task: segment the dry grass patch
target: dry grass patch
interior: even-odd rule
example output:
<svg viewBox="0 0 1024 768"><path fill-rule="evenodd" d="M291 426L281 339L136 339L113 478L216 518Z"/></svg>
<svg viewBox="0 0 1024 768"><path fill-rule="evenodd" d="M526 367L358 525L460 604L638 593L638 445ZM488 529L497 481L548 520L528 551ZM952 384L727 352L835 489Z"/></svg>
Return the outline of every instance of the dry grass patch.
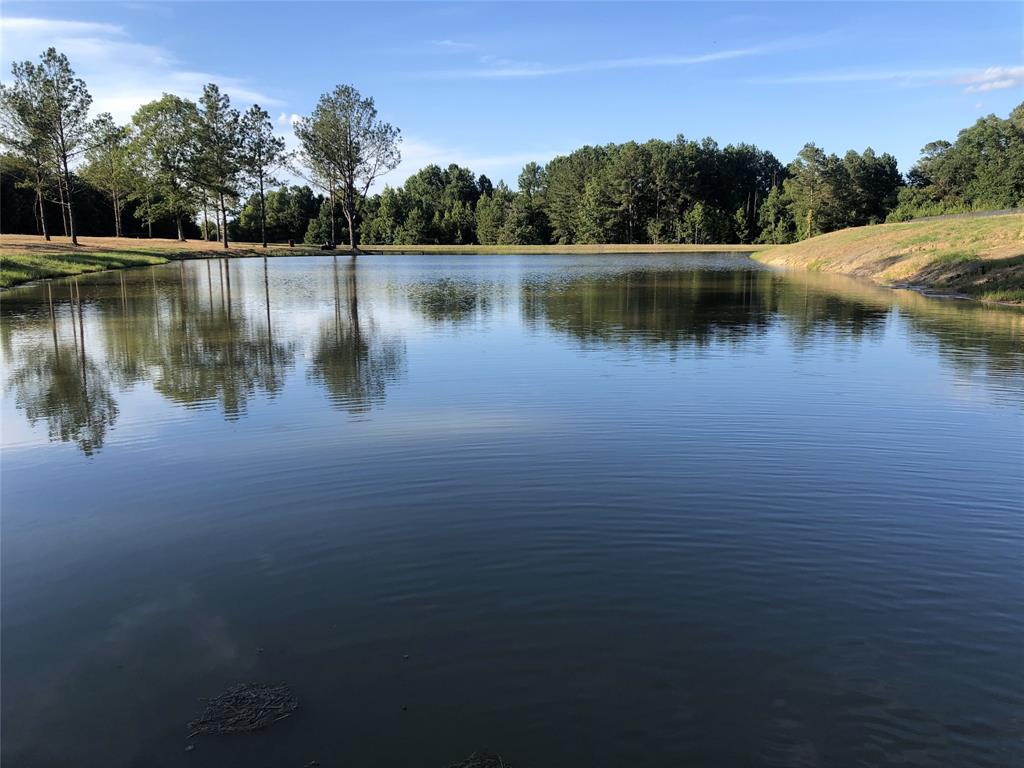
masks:
<svg viewBox="0 0 1024 768"><path fill-rule="evenodd" d="M1019 301L1024 289L1024 214L1002 216L896 223L842 230L791 245L775 247L757 254L755 258L773 265L840 273L868 278L880 283L911 285L949 293L960 293L990 300Z"/></svg>

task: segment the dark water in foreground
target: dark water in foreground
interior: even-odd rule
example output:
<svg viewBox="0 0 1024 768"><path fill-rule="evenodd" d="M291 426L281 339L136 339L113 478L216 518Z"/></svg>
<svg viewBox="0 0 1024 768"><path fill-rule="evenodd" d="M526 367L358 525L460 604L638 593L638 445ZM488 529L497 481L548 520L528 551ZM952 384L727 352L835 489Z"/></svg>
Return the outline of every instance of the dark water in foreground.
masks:
<svg viewBox="0 0 1024 768"><path fill-rule="evenodd" d="M4 766L253 766L440 767L487 746L522 768L577 766L1024 766L1024 351L1024 314L891 292L850 281L770 273L739 257L690 257L425 257L307 258L188 263L82 278L80 312L67 282L53 284L53 323L45 285L12 291L2 297L2 755ZM203 698L245 680L288 682L303 702L297 715L259 734L202 738L186 753L187 726Z"/></svg>

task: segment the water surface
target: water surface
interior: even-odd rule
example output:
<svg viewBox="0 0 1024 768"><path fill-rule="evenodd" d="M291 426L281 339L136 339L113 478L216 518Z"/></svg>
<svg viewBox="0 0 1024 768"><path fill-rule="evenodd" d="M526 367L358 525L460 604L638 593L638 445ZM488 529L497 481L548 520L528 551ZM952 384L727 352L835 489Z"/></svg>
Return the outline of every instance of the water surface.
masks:
<svg viewBox="0 0 1024 768"><path fill-rule="evenodd" d="M766 271L740 255L290 258L194 261L26 287L2 295L2 760L13 766L302 766L441 766L488 746L522 768L577 766L1011 766L1024 764L1024 561L1024 313L877 289L851 280ZM184 751L198 699L248 680L288 682L303 702L297 715L259 734L201 739Z"/></svg>

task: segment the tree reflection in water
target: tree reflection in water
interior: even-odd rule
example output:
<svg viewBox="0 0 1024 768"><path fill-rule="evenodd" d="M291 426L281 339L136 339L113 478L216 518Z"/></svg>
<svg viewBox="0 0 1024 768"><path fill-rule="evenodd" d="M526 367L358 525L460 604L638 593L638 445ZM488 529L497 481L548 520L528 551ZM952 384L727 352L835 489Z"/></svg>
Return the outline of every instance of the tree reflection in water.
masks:
<svg viewBox="0 0 1024 768"><path fill-rule="evenodd" d="M307 381L324 389L332 405L353 415L364 414L384 400L387 388L405 372L406 350L402 336L383 334L360 300L360 274L355 263L341 264L336 256L332 264L333 312L321 317L312 336L274 322L275 293L279 302L300 302L290 318L313 312L296 280L272 284L266 259L257 285L258 266L215 258L188 268L181 264L27 287L4 295L0 339L13 403L31 424L45 423L50 440L75 443L87 456L99 451L119 415L119 399L141 383L182 407L218 410L229 420L242 419L253 396L276 397L294 367L297 350L308 348ZM760 344L770 334L782 334L794 350L811 349L820 337L855 340L881 337L893 317L906 326L913 345L933 348L946 366L971 379L981 379L1000 401L1022 404L1024 314L1017 311L928 298L836 276L745 269L661 268L648 266L569 273L565 270L539 271L495 285L470 277L408 282L402 290L427 322L460 325L493 313L518 291L521 319L528 327L573 339L578 345L671 352ZM368 276L386 280L388 275L372 271Z"/></svg>
<svg viewBox="0 0 1024 768"><path fill-rule="evenodd" d="M84 336L85 330L80 295L76 281L69 284L72 295L70 318L72 344L59 341L57 319L51 303L50 316L52 343L41 342L19 352L21 364L13 369L8 384L14 391L15 403L33 426L41 421L45 421L50 441L75 442L86 455L92 455L101 448L108 432L118 417L118 406L110 387L109 378L103 369L87 356Z"/></svg>
<svg viewBox="0 0 1024 768"><path fill-rule="evenodd" d="M523 293L523 311L527 322L567 333L584 343L704 348L717 343L743 344L764 335L775 321L783 321L797 341L823 329L836 329L855 338L881 332L888 310L860 301L851 301L840 295L808 290L806 286L792 284L776 273L765 270L690 270L635 270L553 283L526 283Z"/></svg>
<svg viewBox="0 0 1024 768"><path fill-rule="evenodd" d="M165 312L156 313L159 319L156 337L160 346L155 352L153 380L155 389L170 400L188 407L204 407L215 402L229 420L237 419L245 412L249 398L258 392L274 396L281 390L288 369L294 361L295 344L274 343L270 321L269 284L265 277L267 326L255 325L243 315L232 312L231 263L226 259L218 259L221 293L220 307L213 300L212 284L208 286L207 297L203 300L200 280L173 296Z"/></svg>
<svg viewBox="0 0 1024 768"><path fill-rule="evenodd" d="M433 322L448 322L458 324L488 313L493 308L495 295L500 296L500 288L469 281L446 278L437 280L415 283L409 286L407 291L413 305L427 319Z"/></svg>
<svg viewBox="0 0 1024 768"><path fill-rule="evenodd" d="M311 380L325 387L332 404L353 414L364 414L384 399L387 385L398 378L404 369L405 347L400 339L382 337L372 319L362 320L359 303L356 264L351 260L344 269L345 291L342 296L340 270L336 255L333 262L334 313L332 318L321 321L308 375Z"/></svg>

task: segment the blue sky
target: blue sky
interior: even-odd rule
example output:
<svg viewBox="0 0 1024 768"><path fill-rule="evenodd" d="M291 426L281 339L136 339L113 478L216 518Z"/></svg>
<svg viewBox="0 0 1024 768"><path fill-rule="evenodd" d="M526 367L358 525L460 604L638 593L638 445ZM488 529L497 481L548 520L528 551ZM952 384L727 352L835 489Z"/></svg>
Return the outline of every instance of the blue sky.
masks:
<svg viewBox="0 0 1024 768"><path fill-rule="evenodd" d="M66 52L95 95L96 107L126 121L138 105L167 91L195 97L205 81L218 81L240 107L258 101L269 110L290 142L290 117L309 113L319 95L337 83L350 83L375 98L381 115L404 131L403 165L386 180L394 184L429 162L467 164L476 172L514 182L524 161L544 161L582 145L635 139L712 136L722 144L746 141L770 150L787 163L807 140L837 153L868 146L895 154L905 172L928 140L947 138L990 111L1003 116L1024 99L1024 3L628 3L414 3L178 2L32 3L4 2L0 24L4 77L12 59L34 58L49 44Z"/></svg>

